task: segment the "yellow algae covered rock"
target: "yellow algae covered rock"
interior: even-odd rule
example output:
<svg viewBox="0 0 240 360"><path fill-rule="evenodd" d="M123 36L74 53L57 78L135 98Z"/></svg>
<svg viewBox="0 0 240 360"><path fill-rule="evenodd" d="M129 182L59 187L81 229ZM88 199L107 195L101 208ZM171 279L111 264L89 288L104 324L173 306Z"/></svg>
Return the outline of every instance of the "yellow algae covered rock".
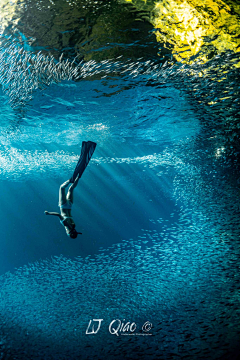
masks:
<svg viewBox="0 0 240 360"><path fill-rule="evenodd" d="M15 25L19 22L20 18L20 12L22 5L18 4L19 2L16 0L12 0L11 2L8 0L0 0L0 30L1 32L7 27L10 25Z"/></svg>
<svg viewBox="0 0 240 360"><path fill-rule="evenodd" d="M171 51L176 60L190 62L197 57L205 62L215 55L229 50L235 52L240 50L240 6L231 0L156 0L120 0L116 1L106 0L80 0L76 1L58 0L0 0L0 23L1 31L12 33L25 39L29 45L42 50L50 50L55 57L59 56L59 52L65 51L69 55L77 52L86 60L94 59L98 60L125 55L132 58L139 56L155 56L157 52L156 47L159 47L159 55L163 56ZM160 46L154 45L155 38L153 33L151 40L149 35L152 31L156 35L156 39Z"/></svg>
<svg viewBox="0 0 240 360"><path fill-rule="evenodd" d="M151 18L151 22L157 31L156 32L157 41L165 43L167 47L171 48L176 59L188 61L198 54L201 60L205 62L207 59L211 58L214 54L229 50L236 51L240 51L240 41L239 37L240 29L239 17L240 7L232 3L228 5L222 1L204 0L200 2L196 0L164 0L162 1L157 1L153 10Z"/></svg>
<svg viewBox="0 0 240 360"><path fill-rule="evenodd" d="M189 62L194 56L198 55L202 61L206 61L215 54L230 50L235 52L240 50L240 41L239 37L240 31L240 5L231 0L222 1L220 0L160 0L156 1L152 0L121 0L134 5L139 10L149 12L149 16L145 16L156 30L156 38L158 42L163 43L165 47L173 51L174 57L178 60Z"/></svg>

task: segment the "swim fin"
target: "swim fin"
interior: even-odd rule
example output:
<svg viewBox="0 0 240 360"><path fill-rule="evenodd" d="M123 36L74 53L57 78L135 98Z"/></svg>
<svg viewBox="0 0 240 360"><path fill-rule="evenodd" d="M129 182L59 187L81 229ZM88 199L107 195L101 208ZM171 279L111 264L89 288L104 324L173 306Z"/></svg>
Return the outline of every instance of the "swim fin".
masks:
<svg viewBox="0 0 240 360"><path fill-rule="evenodd" d="M75 169L73 175L70 179L70 183L71 181L73 183L79 174L79 177L80 179L91 158L95 150L97 144L94 142L89 141L87 142L83 141L82 144L81 154Z"/></svg>

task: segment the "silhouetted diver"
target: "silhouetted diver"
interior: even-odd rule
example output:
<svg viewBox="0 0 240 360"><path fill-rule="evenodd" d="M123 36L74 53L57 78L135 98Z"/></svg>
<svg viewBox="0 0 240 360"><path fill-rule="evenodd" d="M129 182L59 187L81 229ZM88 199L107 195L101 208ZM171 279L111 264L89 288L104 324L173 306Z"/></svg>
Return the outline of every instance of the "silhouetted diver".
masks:
<svg viewBox="0 0 240 360"><path fill-rule="evenodd" d="M45 215L50 215L59 216L61 224L65 227L67 235L72 238L76 238L78 234L83 234L76 231L75 226L76 226L73 220L71 213L73 202L73 191L87 166L94 152L96 147L96 143L89 141L88 142L82 141L82 147L81 154L72 177L61 185L59 189L59 201L60 213L55 212L51 212L45 211ZM66 196L65 190L70 183L72 183L68 190L67 194Z"/></svg>

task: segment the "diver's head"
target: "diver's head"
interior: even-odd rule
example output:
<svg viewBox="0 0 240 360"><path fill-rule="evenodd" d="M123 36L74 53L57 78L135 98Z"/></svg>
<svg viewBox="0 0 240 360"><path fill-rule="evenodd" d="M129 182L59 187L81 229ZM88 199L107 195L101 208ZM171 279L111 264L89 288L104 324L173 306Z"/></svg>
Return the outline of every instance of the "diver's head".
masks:
<svg viewBox="0 0 240 360"><path fill-rule="evenodd" d="M77 238L78 233L79 234L83 234L81 232L77 232L75 228L74 228L68 233L67 234L67 235L74 239Z"/></svg>
<svg viewBox="0 0 240 360"><path fill-rule="evenodd" d="M69 234L69 236L73 239L77 238L78 233L77 232L75 229L72 229Z"/></svg>

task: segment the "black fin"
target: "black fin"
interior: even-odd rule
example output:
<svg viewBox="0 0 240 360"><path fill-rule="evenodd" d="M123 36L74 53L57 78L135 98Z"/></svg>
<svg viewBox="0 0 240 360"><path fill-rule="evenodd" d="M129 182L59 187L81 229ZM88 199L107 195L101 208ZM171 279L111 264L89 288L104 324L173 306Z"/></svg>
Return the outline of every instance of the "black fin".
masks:
<svg viewBox="0 0 240 360"><path fill-rule="evenodd" d="M95 142L89 141L87 142L83 141L82 144L81 154L75 169L73 175L70 179L70 183L71 181L73 183L79 174L79 177L80 179L89 162L95 150L97 144Z"/></svg>

